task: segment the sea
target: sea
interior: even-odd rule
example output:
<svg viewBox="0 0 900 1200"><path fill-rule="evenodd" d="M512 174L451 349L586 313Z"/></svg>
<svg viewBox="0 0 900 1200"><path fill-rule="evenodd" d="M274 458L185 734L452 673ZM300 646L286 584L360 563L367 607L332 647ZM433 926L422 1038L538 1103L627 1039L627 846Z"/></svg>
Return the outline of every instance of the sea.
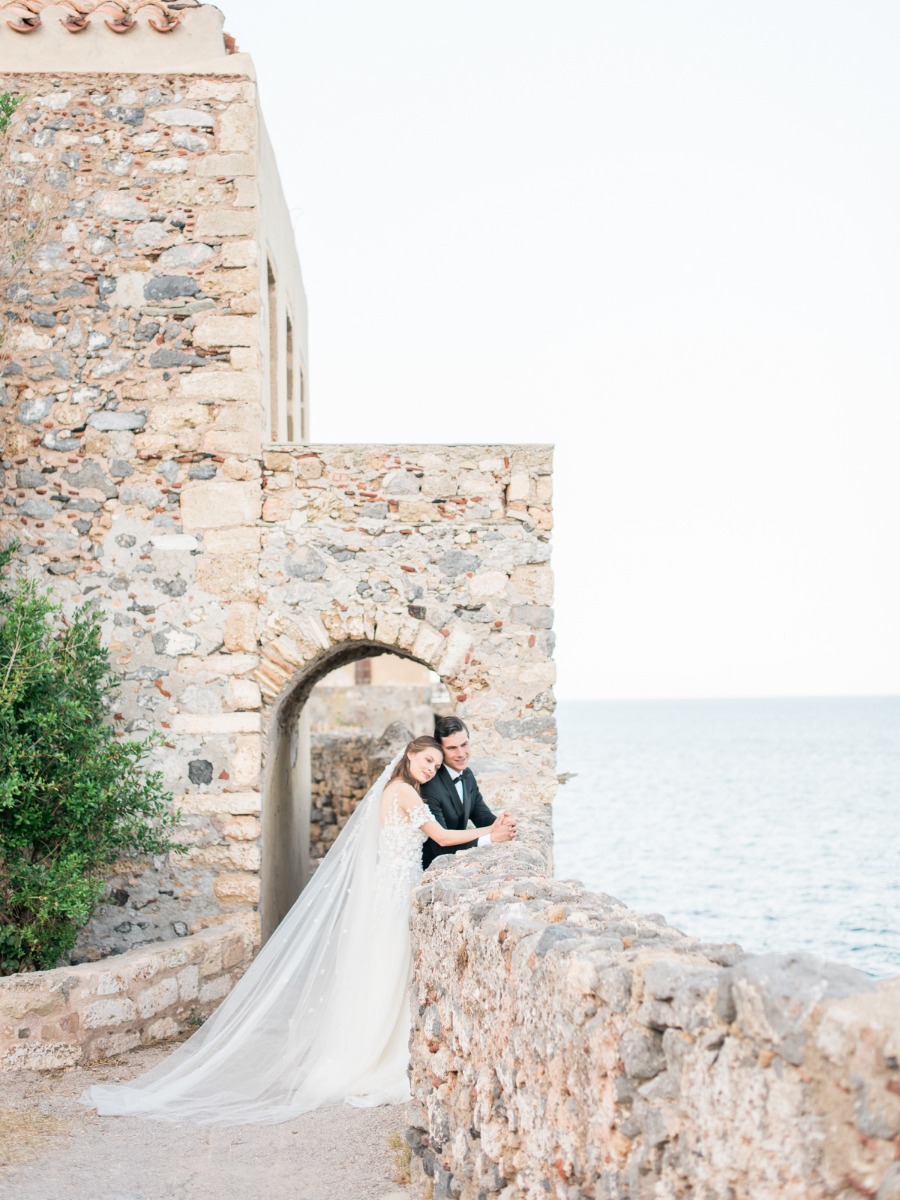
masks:
<svg viewBox="0 0 900 1200"><path fill-rule="evenodd" d="M859 968L877 979L900 975L900 698L853 698L561 702L558 707L559 741L558 771L573 775L559 790L554 808L555 874L613 896L637 911L662 914L669 924L705 940L737 942L749 953L803 951Z"/></svg>

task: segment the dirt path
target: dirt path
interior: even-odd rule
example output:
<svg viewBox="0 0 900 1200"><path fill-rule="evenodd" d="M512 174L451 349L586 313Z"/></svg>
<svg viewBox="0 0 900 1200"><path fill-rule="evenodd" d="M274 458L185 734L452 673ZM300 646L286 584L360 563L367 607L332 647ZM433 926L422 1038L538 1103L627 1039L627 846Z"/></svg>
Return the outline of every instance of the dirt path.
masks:
<svg viewBox="0 0 900 1200"><path fill-rule="evenodd" d="M333 1105L276 1126L210 1127L168 1124L131 1118L102 1118L77 1103L77 1096L93 1082L121 1082L143 1072L165 1055L166 1048L153 1047L92 1068L49 1073L17 1072L0 1077L0 1197L4 1200L261 1200L413 1200L411 1191L393 1181L395 1154L389 1142L393 1134L403 1135L407 1123L405 1106L359 1109Z"/></svg>

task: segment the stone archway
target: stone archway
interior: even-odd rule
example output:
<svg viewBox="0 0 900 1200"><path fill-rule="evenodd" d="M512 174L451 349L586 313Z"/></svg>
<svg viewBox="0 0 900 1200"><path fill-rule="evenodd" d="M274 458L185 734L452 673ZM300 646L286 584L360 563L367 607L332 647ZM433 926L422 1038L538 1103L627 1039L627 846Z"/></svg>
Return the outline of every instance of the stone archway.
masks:
<svg viewBox="0 0 900 1200"><path fill-rule="evenodd" d="M431 665L414 655L372 640L355 640L332 646L293 676L272 707L265 748L261 813L260 911L262 940L266 941L309 881L310 809L312 787L310 733L306 705L315 686L338 667L361 660L388 654L407 659L434 670Z"/></svg>

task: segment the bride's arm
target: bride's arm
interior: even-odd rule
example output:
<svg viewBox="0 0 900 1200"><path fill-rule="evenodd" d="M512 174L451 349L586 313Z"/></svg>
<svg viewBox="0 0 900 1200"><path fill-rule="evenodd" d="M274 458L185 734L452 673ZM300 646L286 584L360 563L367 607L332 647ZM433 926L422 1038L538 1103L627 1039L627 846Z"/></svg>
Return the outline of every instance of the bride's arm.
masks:
<svg viewBox="0 0 900 1200"><path fill-rule="evenodd" d="M447 829L435 819L419 794L408 785L404 785L398 797L400 805L406 813L427 836L441 846L455 846L472 843L480 836L492 834L493 825L474 829L456 830ZM429 814L426 820L419 819L424 813Z"/></svg>
<svg viewBox="0 0 900 1200"><path fill-rule="evenodd" d="M442 846L452 846L473 843L479 836L488 835L492 832L492 826L474 829L470 828L463 830L451 830L446 828L432 818L424 823L419 824L419 828L430 838Z"/></svg>

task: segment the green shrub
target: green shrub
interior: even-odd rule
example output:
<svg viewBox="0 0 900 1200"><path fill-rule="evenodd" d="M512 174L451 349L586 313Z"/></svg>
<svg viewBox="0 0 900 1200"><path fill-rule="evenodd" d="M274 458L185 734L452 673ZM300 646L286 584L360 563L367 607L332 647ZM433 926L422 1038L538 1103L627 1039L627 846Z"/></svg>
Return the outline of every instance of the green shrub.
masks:
<svg viewBox="0 0 900 1200"><path fill-rule="evenodd" d="M104 891L103 871L122 855L160 853L177 848L170 835L175 820L160 773L146 771L144 764L152 743L124 740L110 717L110 699L116 687L107 652L101 641L99 615L85 605L67 620L49 594L25 579L0 587L0 974L53 967L72 946ZM9 563L13 549L0 550L0 571Z"/></svg>
<svg viewBox="0 0 900 1200"><path fill-rule="evenodd" d="M0 93L0 132L5 132L7 129L18 105L22 102L23 97L8 92Z"/></svg>

